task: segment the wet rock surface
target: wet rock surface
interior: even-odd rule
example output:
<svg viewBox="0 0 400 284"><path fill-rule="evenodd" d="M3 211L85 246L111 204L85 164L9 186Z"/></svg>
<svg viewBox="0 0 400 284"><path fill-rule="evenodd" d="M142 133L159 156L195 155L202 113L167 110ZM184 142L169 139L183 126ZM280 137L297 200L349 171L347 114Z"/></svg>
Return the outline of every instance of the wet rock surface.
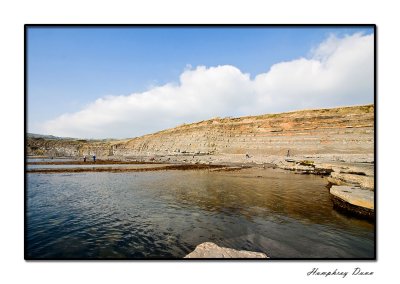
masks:
<svg viewBox="0 0 400 284"><path fill-rule="evenodd" d="M221 247L211 242L206 242L197 246L194 251L185 256L184 258L241 258L269 258L266 254L259 252L254 252L242 250L237 250L229 248Z"/></svg>

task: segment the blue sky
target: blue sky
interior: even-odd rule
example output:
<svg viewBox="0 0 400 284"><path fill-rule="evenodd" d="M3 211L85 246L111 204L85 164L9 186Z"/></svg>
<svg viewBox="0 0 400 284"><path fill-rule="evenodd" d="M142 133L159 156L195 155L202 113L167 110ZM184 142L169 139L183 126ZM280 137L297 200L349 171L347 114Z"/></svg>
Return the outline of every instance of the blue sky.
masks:
<svg viewBox="0 0 400 284"><path fill-rule="evenodd" d="M137 131L116 133L111 132L93 133L69 130L65 132L44 127L47 122L56 120L59 116L75 114L94 104L98 99L108 96L128 96L134 93L139 94L167 84L180 85L180 75L187 70L203 66L207 68L221 66L233 66L245 74L249 74L252 81L259 74L267 73L274 64L296 60L300 58L313 58L315 50L325 41L334 35L337 40L360 32L364 36L373 33L373 29L351 28L294 28L248 27L244 28L226 27L181 28L175 27L90 28L32 27L28 29L27 47L28 59L28 131L48 134L69 135L104 138L109 137L131 137L158 130L162 127L172 127L183 119L187 120L203 118L202 116L195 117L181 116L178 120L171 117L163 117L168 123ZM225 110L219 113L218 109L214 115L247 115L244 113ZM287 109L280 107L275 110L280 111ZM129 121L124 121L124 125L129 126ZM265 111L275 111L266 107ZM102 126L88 123L94 127ZM292 106L286 110L297 108ZM299 104L300 109L305 104ZM55 133L42 133L46 131Z"/></svg>

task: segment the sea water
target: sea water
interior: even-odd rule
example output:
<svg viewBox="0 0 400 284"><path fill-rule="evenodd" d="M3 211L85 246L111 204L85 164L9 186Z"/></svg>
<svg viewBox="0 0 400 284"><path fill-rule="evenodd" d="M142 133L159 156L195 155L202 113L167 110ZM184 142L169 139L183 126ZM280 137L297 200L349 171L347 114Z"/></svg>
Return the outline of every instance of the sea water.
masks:
<svg viewBox="0 0 400 284"><path fill-rule="evenodd" d="M41 174L27 173L26 204L26 253L29 258L49 258L54 259L77 258L81 259L134 258L182 258L202 242L214 242L219 246L265 253L272 258L374 258L374 224L369 222L341 214L334 209L330 197L326 178L310 175L299 175L276 169L253 169L229 172L204 170L115 173L110 172Z"/></svg>

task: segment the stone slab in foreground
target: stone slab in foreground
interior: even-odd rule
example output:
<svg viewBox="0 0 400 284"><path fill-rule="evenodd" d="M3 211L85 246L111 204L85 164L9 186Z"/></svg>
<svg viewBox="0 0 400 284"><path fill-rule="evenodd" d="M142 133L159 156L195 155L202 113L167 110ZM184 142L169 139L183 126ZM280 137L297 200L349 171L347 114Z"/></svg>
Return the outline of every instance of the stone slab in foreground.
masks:
<svg viewBox="0 0 400 284"><path fill-rule="evenodd" d="M374 215L374 192L372 191L356 187L348 186L331 186L330 192L333 198L334 205L346 211L362 216L372 218Z"/></svg>
<svg viewBox="0 0 400 284"><path fill-rule="evenodd" d="M237 250L229 248L220 247L214 243L210 242L206 242L197 246L194 251L185 256L184 258L269 258L266 254L258 252L254 252L241 250Z"/></svg>

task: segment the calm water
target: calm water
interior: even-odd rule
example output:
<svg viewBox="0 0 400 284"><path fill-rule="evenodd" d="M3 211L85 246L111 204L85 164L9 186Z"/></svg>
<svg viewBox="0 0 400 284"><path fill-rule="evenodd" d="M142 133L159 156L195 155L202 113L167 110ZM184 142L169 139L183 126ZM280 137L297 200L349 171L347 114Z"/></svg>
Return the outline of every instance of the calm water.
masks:
<svg viewBox="0 0 400 284"><path fill-rule="evenodd" d="M168 165L169 164L97 164L75 165L71 164L57 165L34 165L28 164L27 167L28 171L30 169L61 169L82 168L130 168L128 169L135 168L149 168L164 167Z"/></svg>
<svg viewBox="0 0 400 284"><path fill-rule="evenodd" d="M182 171L171 171L127 173L32 174L28 174L27 201L27 252L30 257L39 258L182 258L202 242L211 241L221 246L267 253L271 258L325 258L374 257L374 225L365 221L347 217L333 210L325 179L319 177L300 175L273 169L248 169L237 172Z"/></svg>

